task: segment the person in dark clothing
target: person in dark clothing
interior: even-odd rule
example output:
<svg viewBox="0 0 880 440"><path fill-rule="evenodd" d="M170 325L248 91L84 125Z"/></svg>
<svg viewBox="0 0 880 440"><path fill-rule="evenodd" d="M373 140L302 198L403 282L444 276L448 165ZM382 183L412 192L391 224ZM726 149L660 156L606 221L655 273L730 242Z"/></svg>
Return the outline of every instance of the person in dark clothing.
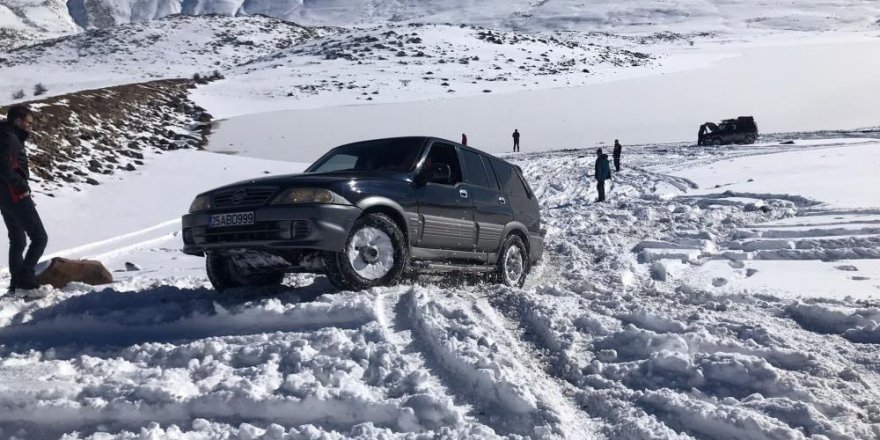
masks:
<svg viewBox="0 0 880 440"><path fill-rule="evenodd" d="M519 152L520 150L520 134L516 128L512 135L514 144L513 149L514 152Z"/></svg>
<svg viewBox="0 0 880 440"><path fill-rule="evenodd" d="M622 146L616 138L613 151L613 159L616 172L620 172L621 155L622 151Z"/></svg>
<svg viewBox="0 0 880 440"><path fill-rule="evenodd" d="M465 146L469 145L468 144L468 142L466 134L462 133L462 137L461 144Z"/></svg>
<svg viewBox="0 0 880 440"><path fill-rule="evenodd" d="M24 145L29 135L34 119L32 111L25 105L16 105L9 108L5 122L0 123L0 200L0 210L7 229L10 242L9 249L9 267L11 278L9 290L22 289L34 289L40 286L35 279L34 270L46 247L48 238L35 205L32 199L28 182L29 176L29 164ZM24 254L28 237L31 244Z"/></svg>
<svg viewBox="0 0 880 440"><path fill-rule="evenodd" d="M595 170L594 175L597 182L598 197L597 201L601 202L605 201L605 181L611 178L611 170L608 155L603 153L601 148L597 150L597 159L595 163Z"/></svg>

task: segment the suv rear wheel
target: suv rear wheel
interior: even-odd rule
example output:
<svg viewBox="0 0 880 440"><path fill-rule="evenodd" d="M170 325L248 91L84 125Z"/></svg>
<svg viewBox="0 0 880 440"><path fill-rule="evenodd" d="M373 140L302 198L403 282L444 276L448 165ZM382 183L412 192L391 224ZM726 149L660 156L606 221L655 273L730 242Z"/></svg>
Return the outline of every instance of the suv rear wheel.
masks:
<svg viewBox="0 0 880 440"><path fill-rule="evenodd" d="M397 224L384 214L374 213L359 218L352 227L343 252L325 254L325 268L328 279L337 287L344 290L361 290L377 286L393 284L400 280L408 264L409 253L405 238Z"/></svg>
<svg viewBox="0 0 880 440"><path fill-rule="evenodd" d="M494 276L497 282L510 287L522 287L530 270L530 263L528 250L519 235L511 234L505 241L501 249Z"/></svg>
<svg viewBox="0 0 880 440"><path fill-rule="evenodd" d="M261 273L246 274L241 272L233 262L231 258L216 252L208 252L206 259L206 267L208 277L215 290L222 291L234 288L249 287L267 287L280 285L283 281L285 273L281 272Z"/></svg>

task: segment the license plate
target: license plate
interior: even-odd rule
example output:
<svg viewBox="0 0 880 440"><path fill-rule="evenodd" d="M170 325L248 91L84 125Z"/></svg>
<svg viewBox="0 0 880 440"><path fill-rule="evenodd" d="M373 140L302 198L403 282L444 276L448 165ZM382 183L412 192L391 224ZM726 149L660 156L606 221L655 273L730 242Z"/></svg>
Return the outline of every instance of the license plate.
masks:
<svg viewBox="0 0 880 440"><path fill-rule="evenodd" d="M245 226L255 224L255 217L253 212L243 212L241 213L233 213L212 215L210 220L209 227L213 228L220 227Z"/></svg>

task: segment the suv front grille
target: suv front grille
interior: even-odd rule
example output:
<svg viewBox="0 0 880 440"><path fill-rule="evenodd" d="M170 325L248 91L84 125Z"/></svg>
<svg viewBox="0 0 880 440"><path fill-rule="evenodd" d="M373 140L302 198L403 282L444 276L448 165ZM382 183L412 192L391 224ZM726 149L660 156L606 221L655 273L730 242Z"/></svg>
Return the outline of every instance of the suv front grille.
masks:
<svg viewBox="0 0 880 440"><path fill-rule="evenodd" d="M291 225L292 238L297 239L307 237L311 231L311 227L308 221L301 220L294 220Z"/></svg>
<svg viewBox="0 0 880 440"><path fill-rule="evenodd" d="M246 187L235 189L222 191L213 196L213 208L246 207L264 205L277 192L277 188L273 187Z"/></svg>
<svg viewBox="0 0 880 440"><path fill-rule="evenodd" d="M196 244L211 244L285 240L307 238L311 233L311 224L305 220L294 220L292 221L261 222L254 225L207 229L203 229L191 234L190 240Z"/></svg>
<svg viewBox="0 0 880 440"><path fill-rule="evenodd" d="M233 227L218 229L208 229L200 237L205 244L246 242L272 240L282 240L290 238L290 229L286 227L286 222L274 222L272 223L263 223L249 226Z"/></svg>

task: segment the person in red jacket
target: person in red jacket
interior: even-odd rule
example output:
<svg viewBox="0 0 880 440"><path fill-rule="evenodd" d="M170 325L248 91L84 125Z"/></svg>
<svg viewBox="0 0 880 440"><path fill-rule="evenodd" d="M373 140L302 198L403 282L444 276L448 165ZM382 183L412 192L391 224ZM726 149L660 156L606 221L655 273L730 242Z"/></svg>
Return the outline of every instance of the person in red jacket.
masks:
<svg viewBox="0 0 880 440"><path fill-rule="evenodd" d="M32 198L28 182L29 176L29 163L24 144L28 137L34 122L33 112L26 105L14 105L7 110L6 121L0 123L0 182L0 211L7 229L10 242L9 249L9 267L11 278L9 290L22 289L34 289L40 287L35 279L34 270L46 247L48 238ZM29 237L31 246L26 246Z"/></svg>

